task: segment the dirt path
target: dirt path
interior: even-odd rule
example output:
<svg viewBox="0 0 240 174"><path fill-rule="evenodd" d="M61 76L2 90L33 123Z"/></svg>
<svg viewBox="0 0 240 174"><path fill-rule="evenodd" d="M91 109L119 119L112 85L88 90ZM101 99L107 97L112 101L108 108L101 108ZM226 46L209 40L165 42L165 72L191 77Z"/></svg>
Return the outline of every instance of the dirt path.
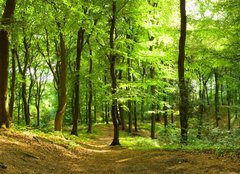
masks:
<svg viewBox="0 0 240 174"><path fill-rule="evenodd" d="M31 174L35 173L40 174L69 174L86 173L123 174L127 173L146 174L155 174L159 173L168 174L197 173L236 174L240 173L240 159L222 158L217 158L214 154L200 153L190 153L178 151L162 151L158 150L146 151L135 151L120 147L110 147L109 145L112 139L111 131L112 127L107 125L103 129L100 137L93 141L87 144L83 144L74 150L69 150L61 146L54 144L50 141L39 139L29 135L17 135L0 131L0 173L13 174Z"/></svg>

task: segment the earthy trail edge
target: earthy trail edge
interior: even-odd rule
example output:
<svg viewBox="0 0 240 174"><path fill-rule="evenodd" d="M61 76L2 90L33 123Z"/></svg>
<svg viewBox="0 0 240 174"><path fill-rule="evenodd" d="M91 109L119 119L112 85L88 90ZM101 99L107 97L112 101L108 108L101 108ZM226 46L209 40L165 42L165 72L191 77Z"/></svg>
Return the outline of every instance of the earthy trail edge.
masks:
<svg viewBox="0 0 240 174"><path fill-rule="evenodd" d="M223 173L236 174L240 173L240 160L236 159L217 157L213 154L201 153L199 152L193 153L178 151L164 151L160 150L142 151L131 150L121 147L110 147L109 145L112 140L112 126L109 125L101 127L102 133L97 139L85 144L81 144L74 149L68 149L60 145L54 144L52 141L29 135L24 135L8 132L4 130L0 130L0 173L12 174L29 173L27 174L35 173L39 174L50 173L58 174L83 173L137 173L135 174L147 173L151 174L158 173L171 174L180 173ZM68 141L63 139L62 141Z"/></svg>

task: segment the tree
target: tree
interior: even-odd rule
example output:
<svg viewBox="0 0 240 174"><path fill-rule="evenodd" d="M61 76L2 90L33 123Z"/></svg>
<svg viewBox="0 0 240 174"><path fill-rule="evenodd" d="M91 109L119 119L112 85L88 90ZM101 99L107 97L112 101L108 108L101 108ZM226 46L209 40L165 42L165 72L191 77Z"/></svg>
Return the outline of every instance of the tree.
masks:
<svg viewBox="0 0 240 174"><path fill-rule="evenodd" d="M55 118L55 131L62 131L63 117L66 110L67 100L67 86L66 88L67 80L67 58L65 41L63 32L61 30L61 24L59 21L57 24L59 30L59 34L60 52L60 62L59 71L58 87L58 107L57 112Z"/></svg>
<svg viewBox="0 0 240 174"><path fill-rule="evenodd" d="M117 100L114 95L116 93L117 87L117 82L115 70L116 57L116 53L114 51L115 48L114 43L114 35L116 24L116 0L113 0L112 5L112 14L110 23L110 25L111 23L109 36L110 38L109 42L111 51L110 54L109 58L110 68L111 83L112 99L111 114L114 127L114 136L113 140L111 144L112 146L119 145L120 145L119 138L119 125L117 122L117 112L116 114L117 108Z"/></svg>
<svg viewBox="0 0 240 174"><path fill-rule="evenodd" d="M9 39L8 37L9 33L8 29L12 22L12 19L14 15L14 12L16 4L16 0L6 0L6 3L4 11L2 16L1 25L5 27L0 30L0 84L1 82L0 89L0 127L4 126L9 127L10 125L9 121L10 117L9 111L8 108L8 66L9 58Z"/></svg>
<svg viewBox="0 0 240 174"><path fill-rule="evenodd" d="M186 4L185 0L180 0L180 4L181 24L181 32L179 42L179 47L178 66L178 75L179 83L180 99L180 103L179 108L180 116L181 136L181 143L185 144L187 143L188 123L188 88L186 83L185 74L184 64L185 58L185 52L186 32L186 27L187 23L186 12Z"/></svg>

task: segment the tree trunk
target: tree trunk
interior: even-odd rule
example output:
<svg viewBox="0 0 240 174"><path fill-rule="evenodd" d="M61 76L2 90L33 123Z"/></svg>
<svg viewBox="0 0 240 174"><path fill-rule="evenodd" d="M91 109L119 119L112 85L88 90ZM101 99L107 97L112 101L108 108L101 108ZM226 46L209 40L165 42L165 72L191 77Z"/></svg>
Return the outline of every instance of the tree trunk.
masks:
<svg viewBox="0 0 240 174"><path fill-rule="evenodd" d="M144 120L144 99L142 96L141 103L141 122L145 121ZM142 83L144 83L145 82L146 70L143 64L142 72L143 70L142 75Z"/></svg>
<svg viewBox="0 0 240 174"><path fill-rule="evenodd" d="M185 70L184 65L185 57L185 53L186 33L186 28L187 22L185 4L186 6L185 0L180 0L180 4L181 24L181 30L179 42L179 48L178 67L178 74L179 82L180 100L180 104L179 108L180 116L181 136L181 142L182 144L186 144L187 143L188 123L188 90L185 79Z"/></svg>
<svg viewBox="0 0 240 174"><path fill-rule="evenodd" d="M88 80L89 84L89 93L88 108L88 119L89 117L88 124L88 131L86 132L91 133L92 133L92 115L91 111L92 105L92 95L93 97L92 90L92 79L91 81L92 75L91 77L92 73L92 67L93 69L92 65L93 67L92 63L93 65L92 58L92 50L90 45L88 41L88 44L90 48L90 52L89 67L89 82Z"/></svg>
<svg viewBox="0 0 240 174"><path fill-rule="evenodd" d="M21 83L19 83L18 90L18 106L16 107L18 107L17 111L18 109L18 113L17 116L18 114L17 123L19 126L20 122L20 115L21 111L20 113L21 109Z"/></svg>
<svg viewBox="0 0 240 174"><path fill-rule="evenodd" d="M15 89L16 73L16 64L15 57L15 53L14 49L11 50L12 56L12 77L10 91L11 89L11 94L9 108L10 117L12 118L13 114L14 103L15 99Z"/></svg>
<svg viewBox="0 0 240 174"><path fill-rule="evenodd" d="M171 124L174 124L174 107L172 105L171 110L172 108L171 115Z"/></svg>
<svg viewBox="0 0 240 174"><path fill-rule="evenodd" d="M75 92L74 99L74 103L73 101L74 107L74 109L72 117L73 119L73 125L71 133L73 135L78 135L77 131L78 127L78 120L80 116L80 101L79 103L80 97L80 73L81 57L83 49L84 39L84 35L85 31L82 27L78 30L77 47L77 53L76 60L75 65L76 63L75 72L74 89L74 94Z"/></svg>
<svg viewBox="0 0 240 174"><path fill-rule="evenodd" d="M62 131L63 117L66 110L67 100L67 90L66 86L67 80L67 62L66 49L64 37L62 32L60 31L59 35L60 43L60 67L58 85L58 109L55 118L55 131ZM61 29L61 26L58 22L58 28Z"/></svg>
<svg viewBox="0 0 240 174"><path fill-rule="evenodd" d="M129 123L128 132L131 133L132 133L132 102L129 98L128 103L128 110L129 108L128 115L128 121L129 119L128 125ZM132 82L131 81L131 76L130 69L131 63L130 58L127 59L128 67L128 83Z"/></svg>
<svg viewBox="0 0 240 174"><path fill-rule="evenodd" d="M109 124L109 118L108 120L109 116L109 104L107 102L105 105L105 118L106 124Z"/></svg>
<svg viewBox="0 0 240 174"><path fill-rule="evenodd" d="M7 27L6 28L11 24L12 20L11 20L14 14L14 12L16 4L16 0L7 0L5 8L2 17L1 24L3 29L0 30L0 79L1 84L0 87L0 127L5 127L3 126L9 127L10 125L10 117L8 105L8 76L9 56L9 46L8 31L3 28Z"/></svg>
<svg viewBox="0 0 240 174"><path fill-rule="evenodd" d="M117 87L117 81L115 72L116 54L117 53L113 53L114 47L114 37L116 22L116 1L114 0L112 4L112 15L110 31L110 45L111 51L109 59L110 65L110 74L112 82L111 86L112 90L112 101L111 114L114 127L114 136L111 146L118 145L120 145L119 138L119 126L117 122L116 114L117 100L114 95L116 93Z"/></svg>
<svg viewBox="0 0 240 174"><path fill-rule="evenodd" d="M119 113L121 121L121 126L122 130L125 130L126 128L124 116L124 110L121 103L119 105ZM122 70L120 70L119 73L119 79L121 82L122 78Z"/></svg>
<svg viewBox="0 0 240 174"><path fill-rule="evenodd" d="M156 118L155 114L156 115L155 113L156 105L154 101L152 101L152 105L151 108L152 112L151 117L151 138L154 139L155 139L155 128L156 120L155 116ZM152 65L150 69L150 75L151 79L154 79L155 69L153 65ZM151 93L153 97L155 94L156 89L154 88L157 88L153 85L151 85Z"/></svg>
<svg viewBox="0 0 240 174"><path fill-rule="evenodd" d="M22 96L23 104L24 112L25 122L28 127L30 124L30 116L29 112L28 108L29 109L27 100L26 85L26 78L25 76L21 77L23 78L22 81Z"/></svg>
<svg viewBox="0 0 240 174"><path fill-rule="evenodd" d="M95 91L94 100L94 123L97 123L97 100L96 93Z"/></svg>
<svg viewBox="0 0 240 174"><path fill-rule="evenodd" d="M229 131L231 128L231 107L230 109L231 101L231 95L230 91L227 91L227 99L228 105L227 109L228 117L227 118L228 122L227 120L228 125L227 126Z"/></svg>
<svg viewBox="0 0 240 174"><path fill-rule="evenodd" d="M203 117L204 110L205 104L205 84L201 85L203 80L200 81L199 97L200 102L199 111L198 126L198 133L197 138L201 139L202 138L201 133L202 133Z"/></svg>
<svg viewBox="0 0 240 174"><path fill-rule="evenodd" d="M214 73L215 77L215 113L216 127L220 126L219 125L218 121L219 123L219 88L218 77L218 73L217 71Z"/></svg>
<svg viewBox="0 0 240 174"><path fill-rule="evenodd" d="M109 124L108 120L109 108L108 101L105 101L104 106L105 109L103 110L105 110L104 115L105 120L106 124ZM107 75L106 77L107 72L105 72L104 79L104 84L106 87L107 83ZM107 92L105 92L105 96L107 96Z"/></svg>
<svg viewBox="0 0 240 174"><path fill-rule="evenodd" d="M163 110L164 112L163 116L164 120L164 127L166 128L168 125L168 121L167 112L167 108L166 103L167 99L165 95L163 100L164 102ZM164 93L165 93L165 92L164 91Z"/></svg>
<svg viewBox="0 0 240 174"><path fill-rule="evenodd" d="M17 60L18 64L18 68L22 78L21 80L23 81L21 83L22 87L21 86L22 93L22 100L24 116L26 125L28 126L30 125L30 121L29 104L27 98L27 92L26 79L27 69L29 62L29 58L30 58L29 54L29 50L30 46L27 40L26 34L25 32L25 28L23 28L23 35L24 33L23 43L25 51L24 53L24 57L23 68L21 65L20 58L17 51L15 49L15 53Z"/></svg>
<svg viewBox="0 0 240 174"><path fill-rule="evenodd" d="M136 101L133 101L134 115L134 126L136 133L138 131L137 118L137 105Z"/></svg>

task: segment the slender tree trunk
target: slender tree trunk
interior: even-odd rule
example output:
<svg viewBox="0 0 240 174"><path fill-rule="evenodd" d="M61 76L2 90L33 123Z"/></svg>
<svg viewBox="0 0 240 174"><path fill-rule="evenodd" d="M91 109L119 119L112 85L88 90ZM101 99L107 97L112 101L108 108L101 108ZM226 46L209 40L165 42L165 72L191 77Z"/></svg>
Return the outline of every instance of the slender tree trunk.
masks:
<svg viewBox="0 0 240 174"><path fill-rule="evenodd" d="M105 114L106 124L109 124L109 104L107 102L105 105Z"/></svg>
<svg viewBox="0 0 240 174"><path fill-rule="evenodd" d="M109 59L110 63L110 74L112 82L111 86L112 88L112 101L111 114L114 127L114 136L111 146L120 145L119 138L119 125L118 125L116 116L117 100L114 95L116 93L117 87L117 82L115 70L116 57L116 53L113 53L114 48L114 36L116 24L116 0L114 0L112 4L112 15L110 31L110 47L112 51L111 51Z"/></svg>
<svg viewBox="0 0 240 174"><path fill-rule="evenodd" d="M67 100L67 86L66 88L67 80L67 59L65 42L64 37L62 32L60 31L59 35L60 43L60 65L59 69L60 69L59 73L58 88L58 94L59 92L58 99L58 109L55 118L55 131L62 131L63 117L66 110ZM61 29L61 26L58 22L58 28Z"/></svg>
<svg viewBox="0 0 240 174"><path fill-rule="evenodd" d="M14 49L11 50L12 56L12 77L10 91L11 89L11 94L9 108L10 117L12 118L13 114L14 103L15 99L15 89L16 69L15 53Z"/></svg>
<svg viewBox="0 0 240 174"><path fill-rule="evenodd" d="M180 116L181 136L181 143L183 144L187 144L188 123L188 89L186 84L185 75L184 60L185 62L185 53L186 33L187 20L186 15L186 4L185 0L180 0L180 4L181 24L181 32L179 42L179 48L178 67L179 89L180 93L180 104L179 108Z"/></svg>
<svg viewBox="0 0 240 174"><path fill-rule="evenodd" d="M141 103L141 122L145 121L144 120L144 99L142 96ZM143 70L142 75L142 83L144 83L145 82L146 70L143 64L142 72Z"/></svg>
<svg viewBox="0 0 240 174"><path fill-rule="evenodd" d="M26 77L27 69L29 62L29 57L30 59L29 52L30 44L28 43L25 31L25 28L23 28L23 35L24 33L23 43L25 51L24 53L24 57L23 68L21 65L19 56L17 50L15 50L15 54L17 59L19 72L20 72L22 79L21 85L23 86L21 88L22 92L22 99L23 109L25 120L26 125L28 126L30 125L30 121L29 104L27 98L27 94ZM30 86L29 88L31 88Z"/></svg>
<svg viewBox="0 0 240 174"><path fill-rule="evenodd" d="M73 125L71 133L73 135L78 135L77 131L78 127L78 120L80 116L80 73L81 57L83 49L84 39L84 35L85 31L82 27L78 30L77 47L77 53L76 60L75 65L76 63L75 72L74 89L74 109L72 119L73 117Z"/></svg>
<svg viewBox="0 0 240 174"><path fill-rule="evenodd" d="M95 100L94 107L94 123L97 123L97 108L96 97L96 93L94 98L95 98L94 102Z"/></svg>
<svg viewBox="0 0 240 174"><path fill-rule="evenodd" d="M22 91L22 96L23 104L24 112L25 122L28 127L30 124L30 117L29 112L28 108L29 109L27 100L26 87L26 78L25 76L21 77L23 78L22 81L22 89L21 87Z"/></svg>
<svg viewBox="0 0 240 174"><path fill-rule="evenodd" d="M134 126L136 133L138 131L137 118L137 102L135 101L133 101L134 115Z"/></svg>
<svg viewBox="0 0 240 174"><path fill-rule="evenodd" d="M172 105L171 110L172 108L171 115L171 124L174 124L174 107Z"/></svg>
<svg viewBox="0 0 240 174"><path fill-rule="evenodd" d="M220 126L219 125L218 121L219 123L219 88L218 77L218 73L217 71L214 73L215 77L215 113L216 127Z"/></svg>
<svg viewBox="0 0 240 174"><path fill-rule="evenodd" d="M166 128L168 125L168 121L167 112L167 108L166 103L167 99L165 95L163 100L164 102L163 110L164 112L163 116L164 120L164 127Z"/></svg>
<svg viewBox="0 0 240 174"><path fill-rule="evenodd" d="M119 113L121 121L121 126L122 130L125 130L126 128L124 116L124 110L121 103L119 103L118 107L119 105ZM121 82L122 78L122 70L120 70L119 73L119 79Z"/></svg>
<svg viewBox="0 0 240 174"><path fill-rule="evenodd" d="M231 128L231 108L230 110L231 104L231 95L230 91L227 91L227 98L228 106L227 110L228 116L227 118L228 122L227 120L228 126L227 125L229 131Z"/></svg>
<svg viewBox="0 0 240 174"><path fill-rule="evenodd" d="M88 41L88 44L90 48L90 52L89 67L89 77L90 75L89 80L89 93L88 108L88 119L89 117L88 126L88 133L92 133L92 115L91 111L92 105L92 96L93 96L92 92L93 94L92 89L92 82L91 78L93 65L92 58L92 49Z"/></svg>
<svg viewBox="0 0 240 174"><path fill-rule="evenodd" d="M155 139L155 128L156 120L155 116L156 118L155 114L156 115L155 113L156 105L154 101L153 100L151 108L152 112L151 117L151 138L154 139ZM154 79L155 69L153 65L152 65L150 69L150 73L151 79ZM151 85L151 93L154 97L156 89L154 88L157 88L153 85Z"/></svg>
<svg viewBox="0 0 240 174"><path fill-rule="evenodd" d="M19 82L18 93L18 117L17 122L19 126L20 123L20 115L21 111L20 113L21 109L21 85Z"/></svg>
<svg viewBox="0 0 240 174"><path fill-rule="evenodd" d="M104 115L105 120L106 124L109 124L108 118L109 112L109 106L107 101L105 101L104 106L105 109L103 110L105 110ZM107 83L107 75L106 77L107 72L105 70L104 80L104 84L106 87ZM107 92L105 92L105 96L107 96Z"/></svg>
<svg viewBox="0 0 240 174"><path fill-rule="evenodd" d="M238 90L235 90L234 95L234 114L235 118L232 125L234 126L236 120L238 120L238 108L236 107L238 104Z"/></svg>
<svg viewBox="0 0 240 174"><path fill-rule="evenodd" d="M142 97L141 104L141 122L144 122L144 99Z"/></svg>
<svg viewBox="0 0 240 174"><path fill-rule="evenodd" d="M85 119L85 123L88 124L89 119L88 114L88 92L86 89L85 102L85 111L86 115ZM86 88L88 88L88 85L86 81Z"/></svg>
<svg viewBox="0 0 240 174"><path fill-rule="evenodd" d="M199 95L200 102L199 111L198 126L198 133L197 138L201 139L202 137L202 130L203 120L203 116L205 104L205 84L201 85L200 84ZM202 81L199 82L202 83Z"/></svg>
<svg viewBox="0 0 240 174"><path fill-rule="evenodd" d="M129 123L128 132L131 133L132 133L132 102L130 98L128 101L128 110L129 108L128 115L128 125ZM131 62L130 58L127 59L128 67L128 83L132 82L131 81L131 75L130 70Z"/></svg>
<svg viewBox="0 0 240 174"><path fill-rule="evenodd" d="M37 112L37 126L40 126L40 107L42 95L45 89L46 83L47 83L47 79L44 79L44 75L43 72L39 75L38 76L37 72L35 68L35 79L39 78L38 79L38 81L36 81L36 86L35 101L35 105Z"/></svg>

